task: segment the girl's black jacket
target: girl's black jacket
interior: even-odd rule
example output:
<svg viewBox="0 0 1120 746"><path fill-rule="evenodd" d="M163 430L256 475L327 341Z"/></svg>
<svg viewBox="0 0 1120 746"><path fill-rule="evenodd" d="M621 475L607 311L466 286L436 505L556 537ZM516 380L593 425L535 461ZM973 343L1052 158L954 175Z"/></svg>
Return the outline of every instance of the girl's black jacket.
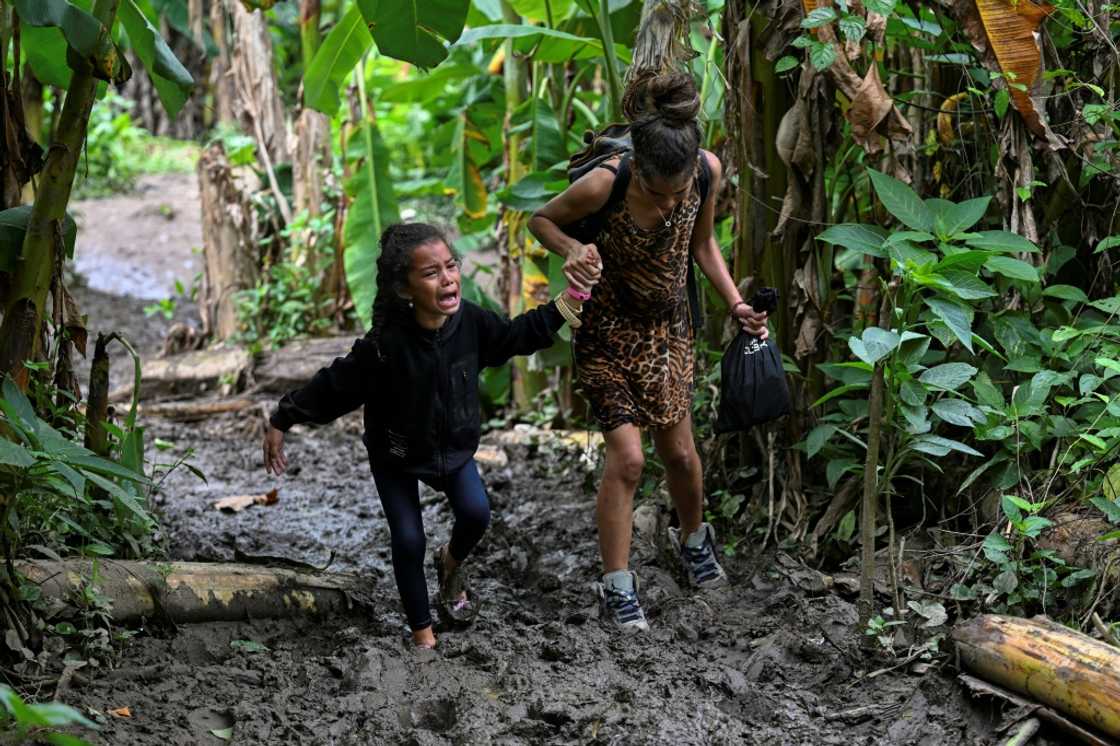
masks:
<svg viewBox="0 0 1120 746"><path fill-rule="evenodd" d="M356 341L348 355L319 370L308 384L283 396L269 422L282 432L299 423L326 424L364 404L365 441L372 467L384 466L401 469L420 478L438 478L456 471L474 455L481 435L478 378L481 368L501 365L515 355L525 355L552 346L554 334L565 322L553 301L510 320L463 299L459 310L437 330L422 329L412 317L382 329L380 341L381 356L369 335Z"/></svg>

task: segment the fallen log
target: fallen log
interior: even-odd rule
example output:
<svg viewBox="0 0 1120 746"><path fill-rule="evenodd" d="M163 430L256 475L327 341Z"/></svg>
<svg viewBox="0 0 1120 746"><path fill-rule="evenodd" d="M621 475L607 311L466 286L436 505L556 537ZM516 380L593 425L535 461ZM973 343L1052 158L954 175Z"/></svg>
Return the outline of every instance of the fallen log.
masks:
<svg viewBox="0 0 1120 746"><path fill-rule="evenodd" d="M237 412L257 406L255 401L245 398L205 401L160 402L141 405L138 410L141 417L152 416L179 421L195 421L205 419L217 414Z"/></svg>
<svg viewBox="0 0 1120 746"><path fill-rule="evenodd" d="M338 357L343 357L349 353L356 340L355 335L347 335L297 340L290 343L280 350L265 352L258 357L253 371L254 383L259 391L282 394L305 384L320 368L328 366Z"/></svg>
<svg viewBox="0 0 1120 746"><path fill-rule="evenodd" d="M143 373L141 385L140 399L147 400L162 398L186 398L213 391L236 390L243 388L252 368L252 358L244 348L230 347L192 351L170 357L145 360L142 367ZM134 385L128 384L110 392L109 399L113 402L131 399Z"/></svg>
<svg viewBox="0 0 1120 746"><path fill-rule="evenodd" d="M134 623L144 619L160 619L176 623L236 621L252 618L283 618L305 615L315 616L349 612L371 606L368 595L369 581L352 574L302 572L290 569L231 563L207 563L185 562L160 563L133 561L98 560L95 583L111 602L111 619L120 624ZM65 603L94 579L94 568L91 560L41 561L16 562L16 569L29 581L38 585L44 598Z"/></svg>
<svg viewBox="0 0 1120 746"><path fill-rule="evenodd" d="M959 624L953 630L952 637L962 664L985 680L1029 696L1098 730L1115 738L1120 737L1120 651L1105 643L1045 619L1026 619L997 615L983 615Z"/></svg>

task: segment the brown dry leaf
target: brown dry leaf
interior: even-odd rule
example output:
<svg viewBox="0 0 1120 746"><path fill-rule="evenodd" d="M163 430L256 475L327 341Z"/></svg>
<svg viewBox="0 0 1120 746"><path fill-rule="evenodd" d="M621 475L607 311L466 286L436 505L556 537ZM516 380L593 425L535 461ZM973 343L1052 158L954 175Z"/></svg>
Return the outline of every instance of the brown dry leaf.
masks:
<svg viewBox="0 0 1120 746"><path fill-rule="evenodd" d="M131 712L129 707L125 706L119 708L108 710L108 714L118 717L125 718L131 718L132 716Z"/></svg>
<svg viewBox="0 0 1120 746"><path fill-rule="evenodd" d="M217 501L213 504L215 508L226 512L239 512L253 505L270 505L275 504L278 500L278 489L273 489L267 493L256 495L239 495L227 497Z"/></svg>
<svg viewBox="0 0 1120 746"><path fill-rule="evenodd" d="M80 352L84 359L87 355L86 351L88 339L88 333L86 325L87 319L81 312L76 302L63 283L62 288L63 312L64 324L76 349Z"/></svg>
<svg viewBox="0 0 1120 746"><path fill-rule="evenodd" d="M893 101L879 78L878 65L873 63L869 66L867 74L863 79L847 113L847 117L852 125L853 139L870 153L878 151L881 146L876 131L894 107Z"/></svg>
<svg viewBox="0 0 1120 746"><path fill-rule="evenodd" d="M989 42L1002 71L1009 80L1009 91L1012 103L1033 133L1040 137L1047 137L1047 128L1030 94L1030 90L1038 77L1041 67L1041 50L1035 35L1043 20L1054 10L1053 6L1035 3L1031 0L1022 0L1014 4L1004 0L977 0L976 4ZM1020 85L1028 90L1021 90Z"/></svg>

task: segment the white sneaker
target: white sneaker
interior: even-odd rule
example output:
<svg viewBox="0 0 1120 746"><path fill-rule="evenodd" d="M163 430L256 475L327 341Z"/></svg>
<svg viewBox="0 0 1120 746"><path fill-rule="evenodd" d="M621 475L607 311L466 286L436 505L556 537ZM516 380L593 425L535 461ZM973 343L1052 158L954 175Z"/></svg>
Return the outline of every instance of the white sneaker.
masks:
<svg viewBox="0 0 1120 746"><path fill-rule="evenodd" d="M625 632L647 631L649 627L638 597L638 580L635 573L629 572L633 582L633 590L626 590L607 585L605 582L596 582L592 585L600 600L600 619L618 629Z"/></svg>
<svg viewBox="0 0 1120 746"><path fill-rule="evenodd" d="M726 574L716 557L714 528L706 522L701 524L704 535L702 543L695 547L688 546L686 541L682 541L679 528L668 528L670 542L680 556L690 583L697 588L711 588L722 587L729 582Z"/></svg>

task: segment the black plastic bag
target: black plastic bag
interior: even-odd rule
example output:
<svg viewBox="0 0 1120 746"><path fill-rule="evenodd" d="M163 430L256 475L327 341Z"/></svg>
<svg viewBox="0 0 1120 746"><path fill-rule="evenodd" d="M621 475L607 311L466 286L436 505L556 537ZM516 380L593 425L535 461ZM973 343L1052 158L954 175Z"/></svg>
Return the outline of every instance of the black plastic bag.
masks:
<svg viewBox="0 0 1120 746"><path fill-rule="evenodd" d="M742 330L725 350L721 364L721 398L715 432L720 433L749 430L753 426L769 422L789 413L791 408L789 391L779 349L773 339L762 340ZM777 305L777 291L771 288L763 288L752 300L751 307L760 311L773 311Z"/></svg>

